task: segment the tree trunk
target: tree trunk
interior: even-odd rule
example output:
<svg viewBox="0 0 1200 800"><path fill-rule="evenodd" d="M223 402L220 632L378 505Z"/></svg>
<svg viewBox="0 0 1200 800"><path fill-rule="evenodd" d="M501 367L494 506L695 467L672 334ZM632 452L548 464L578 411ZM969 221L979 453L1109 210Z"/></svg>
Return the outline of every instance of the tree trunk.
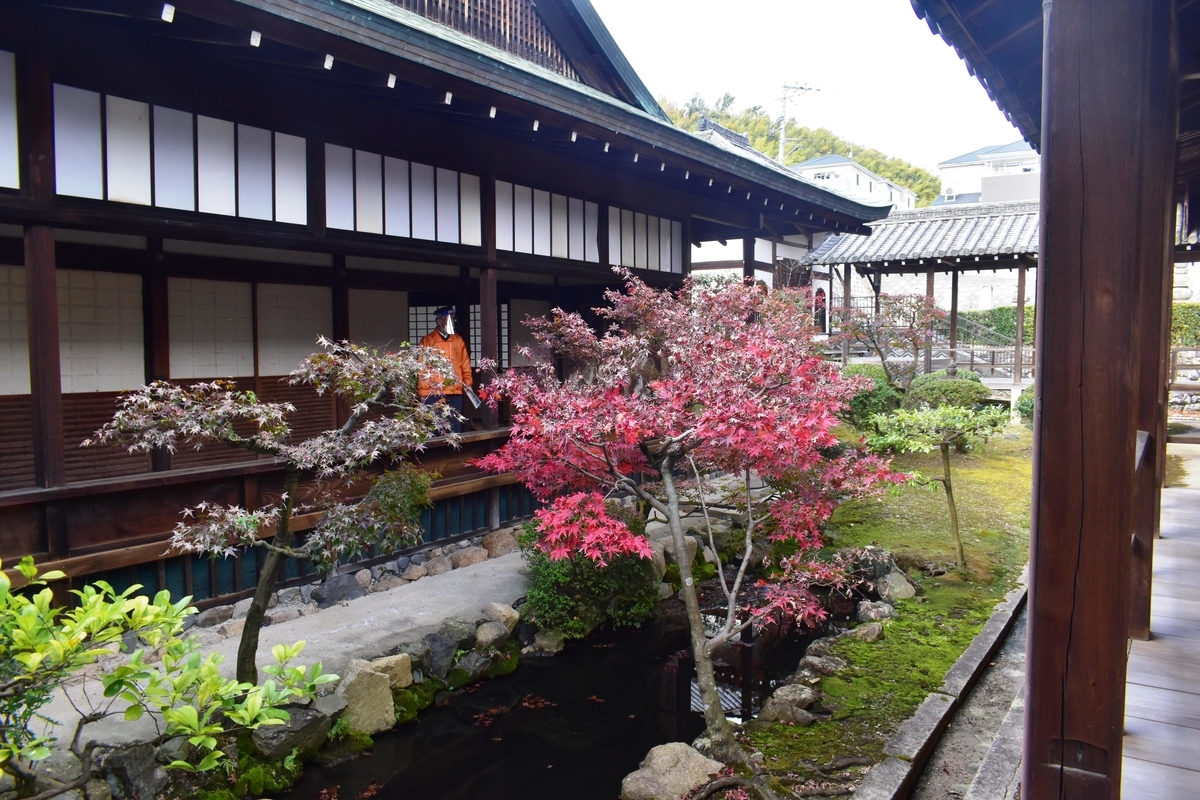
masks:
<svg viewBox="0 0 1200 800"><path fill-rule="evenodd" d="M942 481L944 486L949 508L951 534L956 550L956 565L958 569L964 569L966 565L965 555L960 536L958 520L951 479L949 443L944 441L940 446L943 463L943 477Z"/></svg>
<svg viewBox="0 0 1200 800"><path fill-rule="evenodd" d="M687 563L685 543L680 515L679 500L671 473L672 463L668 460L660 466L668 507L668 520L673 540L682 583L681 594L685 604L691 638L698 685L702 701L707 735L712 743L711 756L726 763L739 763L745 760L745 753L735 739L733 731L725 715L718 692L712 660L707 648L708 641L692 575L692 563Z"/></svg>
<svg viewBox="0 0 1200 800"><path fill-rule="evenodd" d="M256 656L261 628L276 582L286 558L285 554L272 550L268 554L262 571L259 576L252 602L247 614L237 653L236 674L238 682L257 684ZM286 499L281 512L274 543L278 547L286 548L291 546L293 539L290 522L298 480L298 471L293 467L287 466L285 476L284 490Z"/></svg>

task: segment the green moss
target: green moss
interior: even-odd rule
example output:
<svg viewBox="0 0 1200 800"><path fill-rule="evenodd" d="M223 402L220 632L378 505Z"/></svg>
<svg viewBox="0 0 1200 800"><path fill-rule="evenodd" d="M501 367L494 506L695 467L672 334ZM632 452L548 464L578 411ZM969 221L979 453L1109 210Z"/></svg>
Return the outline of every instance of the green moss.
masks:
<svg viewBox="0 0 1200 800"><path fill-rule="evenodd" d="M464 670L457 668L451 668L447 673L446 680L447 686L451 689L457 689L472 682L472 676Z"/></svg>
<svg viewBox="0 0 1200 800"><path fill-rule="evenodd" d="M485 674L489 677L495 677L512 673L519 664L521 646L519 641L509 641L503 647L499 648L493 658L493 662Z"/></svg>
<svg viewBox="0 0 1200 800"><path fill-rule="evenodd" d="M662 582L670 584L674 592L678 592L682 585L682 581L678 564L674 563L668 563L665 572Z"/></svg>
<svg viewBox="0 0 1200 800"><path fill-rule="evenodd" d="M284 792L291 788L301 774L303 761L302 755L294 751L283 760L275 762L263 760L255 751L249 735L239 736L237 766L225 772L219 770L205 774L204 778L209 785L204 787L196 787L192 795L202 800L241 800Z"/></svg>
<svg viewBox="0 0 1200 800"><path fill-rule="evenodd" d="M401 689L392 692L395 715L396 715L397 725L403 724L414 720L417 716L420 710L417 697L411 692L407 690Z"/></svg>

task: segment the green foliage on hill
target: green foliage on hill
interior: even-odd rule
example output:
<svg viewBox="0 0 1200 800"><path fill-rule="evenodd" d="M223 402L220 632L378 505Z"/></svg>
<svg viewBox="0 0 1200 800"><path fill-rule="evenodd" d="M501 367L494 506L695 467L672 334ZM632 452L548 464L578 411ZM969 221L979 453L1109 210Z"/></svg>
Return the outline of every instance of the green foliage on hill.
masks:
<svg viewBox="0 0 1200 800"><path fill-rule="evenodd" d="M904 160L891 157L878 150L847 141L825 128L815 129L800 125L790 117L787 121L787 151L784 161L789 166L818 156L832 154L853 157L855 161L867 169L917 193L919 207L931 204L941 192L941 181L937 176ZM665 98L659 98L660 105L677 126L690 131L697 131L701 115L735 131L748 134L751 146L773 158L778 155L778 128L773 116L760 106L733 111L734 97L727 94L710 105L697 95L682 106Z"/></svg>
<svg viewBox="0 0 1200 800"><path fill-rule="evenodd" d="M1200 347L1200 303L1175 303L1172 307L1171 336L1171 345L1177 347Z"/></svg>

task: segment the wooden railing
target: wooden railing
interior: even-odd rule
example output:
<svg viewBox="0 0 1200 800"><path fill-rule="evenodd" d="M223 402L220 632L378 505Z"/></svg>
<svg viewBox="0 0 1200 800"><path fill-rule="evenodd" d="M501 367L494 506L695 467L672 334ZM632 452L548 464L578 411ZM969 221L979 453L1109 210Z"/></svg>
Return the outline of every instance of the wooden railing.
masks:
<svg viewBox="0 0 1200 800"><path fill-rule="evenodd" d="M1200 348L1188 347L1172 347L1170 354L1170 369L1168 377L1168 383L1174 391L1200 391ZM1193 375L1186 373L1198 373Z"/></svg>

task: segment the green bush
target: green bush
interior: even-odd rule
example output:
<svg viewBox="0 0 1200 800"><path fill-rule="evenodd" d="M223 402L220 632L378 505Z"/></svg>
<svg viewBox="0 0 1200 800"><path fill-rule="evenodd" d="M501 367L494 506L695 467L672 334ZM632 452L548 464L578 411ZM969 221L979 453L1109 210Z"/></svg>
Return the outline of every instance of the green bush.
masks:
<svg viewBox="0 0 1200 800"><path fill-rule="evenodd" d="M1003 336L1011 338L1015 337L1016 323L1016 306L1009 306L984 310L960 311L959 316L964 319L968 319L994 330ZM1024 325L1024 344L1029 345L1033 343L1035 323L1035 307L1028 304L1025 308Z"/></svg>
<svg viewBox="0 0 1200 800"><path fill-rule="evenodd" d="M875 383L873 388L855 395L842 414L843 419L862 431L868 424L868 420L875 414L886 413L899 407L901 398L893 386L888 382L886 374L879 364L849 364L842 369L842 376L864 376L869 378Z"/></svg>
<svg viewBox="0 0 1200 800"><path fill-rule="evenodd" d="M950 379L945 369L939 370L923 375L917 376L910 385L910 391L933 381ZM978 373L968 369L958 368L955 378L963 380L967 380L980 383L981 379Z"/></svg>
<svg viewBox="0 0 1200 800"><path fill-rule="evenodd" d="M1172 306L1171 329L1171 342L1174 347L1200 347L1200 303L1176 303Z"/></svg>
<svg viewBox="0 0 1200 800"><path fill-rule="evenodd" d="M1035 401L1034 386L1030 385L1021 392L1016 403L1016 410L1020 414L1022 421L1028 423L1032 422L1035 408Z"/></svg>
<svg viewBox="0 0 1200 800"><path fill-rule="evenodd" d="M929 381L920 386L910 389L904 400L904 408L911 409L927 406L934 408L946 406L971 407L978 405L990 396L992 390L978 382L960 378Z"/></svg>
<svg viewBox="0 0 1200 800"><path fill-rule="evenodd" d="M535 546L539 534L533 523L526 523L519 540L531 571L530 584L522 614L541 629L558 631L568 638L582 638L606 620L616 626L638 626L652 615L659 599L651 561L631 556L613 558L606 566L599 566L583 555L555 561ZM644 521L633 520L630 526L634 532L644 531ZM610 508L610 514L620 513Z"/></svg>

